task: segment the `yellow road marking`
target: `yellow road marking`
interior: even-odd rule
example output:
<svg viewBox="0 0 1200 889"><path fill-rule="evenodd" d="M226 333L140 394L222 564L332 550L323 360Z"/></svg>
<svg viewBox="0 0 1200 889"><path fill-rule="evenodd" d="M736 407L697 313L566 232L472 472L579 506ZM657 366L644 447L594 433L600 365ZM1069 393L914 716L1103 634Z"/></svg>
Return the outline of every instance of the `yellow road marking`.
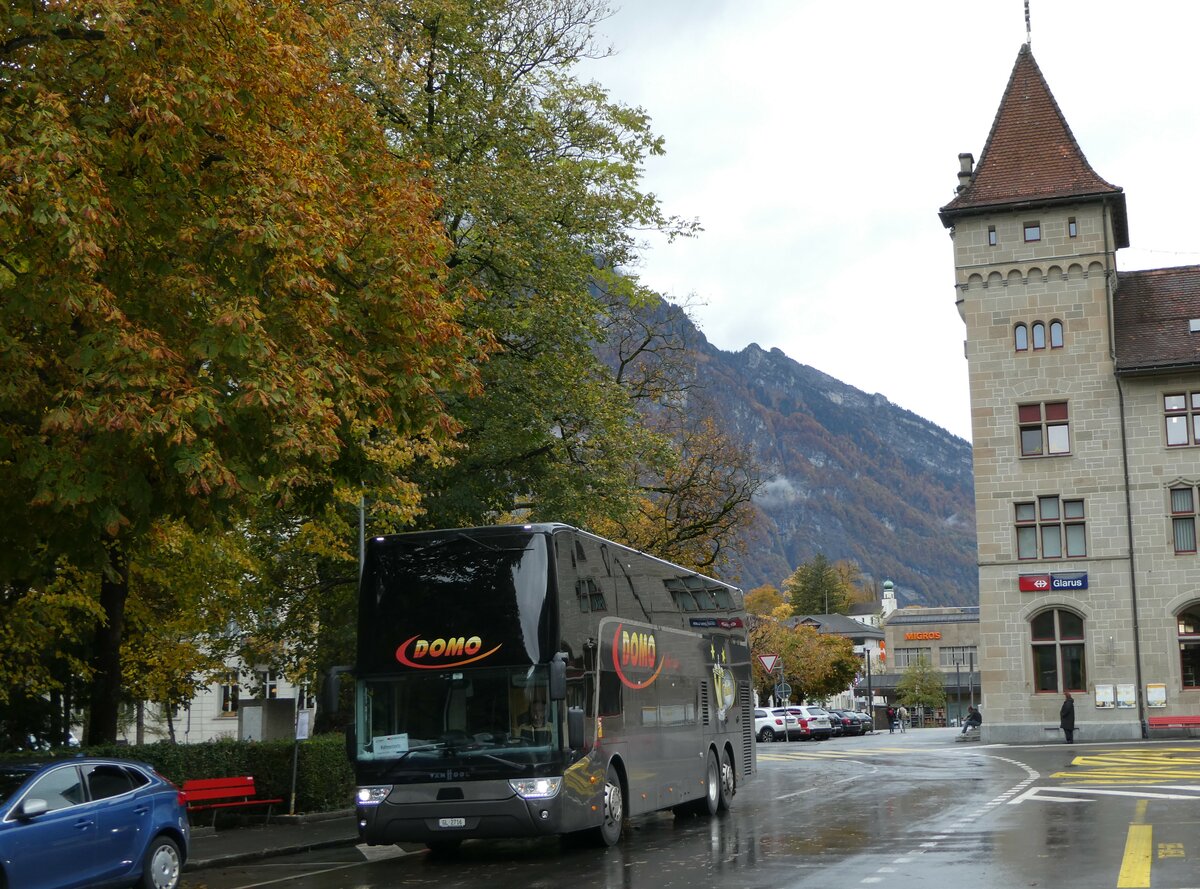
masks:
<svg viewBox="0 0 1200 889"><path fill-rule="evenodd" d="M1144 823L1148 800L1138 800L1135 810L1134 822L1130 824L1127 835L1127 839L1117 884L1118 889L1149 889L1153 846L1153 826Z"/></svg>
<svg viewBox="0 0 1200 889"><path fill-rule="evenodd" d="M1073 769L1052 773L1050 777L1081 785L1181 783L1200 783L1200 750L1193 748L1158 748L1151 750L1138 750L1132 749L1078 756L1072 762Z"/></svg>

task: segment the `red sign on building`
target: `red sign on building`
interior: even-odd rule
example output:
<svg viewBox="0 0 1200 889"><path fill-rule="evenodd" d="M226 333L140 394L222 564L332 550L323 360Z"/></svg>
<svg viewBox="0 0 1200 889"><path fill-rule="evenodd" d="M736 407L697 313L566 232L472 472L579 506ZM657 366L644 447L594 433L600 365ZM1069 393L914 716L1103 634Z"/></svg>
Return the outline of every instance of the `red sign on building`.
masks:
<svg viewBox="0 0 1200 889"><path fill-rule="evenodd" d="M1051 586L1051 578L1049 574L1040 574L1036 575L1019 575L1019 590L1025 592L1042 592L1050 590Z"/></svg>

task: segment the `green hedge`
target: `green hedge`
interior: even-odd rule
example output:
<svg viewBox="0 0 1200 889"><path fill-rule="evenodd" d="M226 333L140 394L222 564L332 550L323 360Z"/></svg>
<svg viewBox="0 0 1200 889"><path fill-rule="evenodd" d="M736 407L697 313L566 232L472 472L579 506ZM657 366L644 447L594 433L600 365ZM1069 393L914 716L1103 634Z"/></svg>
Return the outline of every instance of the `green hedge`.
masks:
<svg viewBox="0 0 1200 889"><path fill-rule="evenodd" d="M160 742L146 745L94 746L81 750L85 755L106 756L141 761L151 765L165 777L180 786L189 779L247 775L254 777L257 795L266 798L290 799L294 742L289 740L258 742L220 740L198 744L182 745ZM346 757L344 738L341 734L323 734L300 742L296 776L296 814L333 811L350 808L354 805L355 782L352 768Z"/></svg>

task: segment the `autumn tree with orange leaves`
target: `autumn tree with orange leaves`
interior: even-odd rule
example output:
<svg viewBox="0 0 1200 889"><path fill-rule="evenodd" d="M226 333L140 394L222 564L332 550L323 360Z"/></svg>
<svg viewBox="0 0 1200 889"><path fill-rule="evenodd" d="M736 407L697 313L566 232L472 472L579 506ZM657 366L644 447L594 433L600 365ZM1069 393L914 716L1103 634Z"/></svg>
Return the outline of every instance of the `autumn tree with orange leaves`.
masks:
<svg viewBox="0 0 1200 889"><path fill-rule="evenodd" d="M114 741L121 690L120 653L130 586L130 559L158 521L181 519L197 529L226 522L265 502L319 508L343 479L362 481L411 499L400 471L417 453L434 454L456 429L441 400L447 392L470 390L486 338L466 338L457 322L466 289L446 286L447 241L436 217L437 199L419 162L398 160L361 102L329 70L332 47L348 37L336 2L165 4L128 0L62 3L34 1L0 9L0 496L6 521L0 535L0 604L15 626L33 625L18 616L66 613L95 620L83 660L90 674L88 742ZM65 567L99 574L98 613L77 598L55 597ZM0 634L0 670L18 673L44 654Z"/></svg>

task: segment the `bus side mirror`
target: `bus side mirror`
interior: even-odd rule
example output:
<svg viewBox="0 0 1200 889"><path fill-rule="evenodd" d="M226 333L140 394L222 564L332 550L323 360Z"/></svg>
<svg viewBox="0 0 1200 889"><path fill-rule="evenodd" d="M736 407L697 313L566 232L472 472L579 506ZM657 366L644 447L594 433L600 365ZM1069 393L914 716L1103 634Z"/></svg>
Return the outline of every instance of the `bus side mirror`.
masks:
<svg viewBox="0 0 1200 889"><path fill-rule="evenodd" d="M567 652L558 652L550 664L549 685L550 699L555 701L564 700L566 696L566 666Z"/></svg>
<svg viewBox="0 0 1200 889"><path fill-rule="evenodd" d="M568 748L572 750L581 750L584 745L584 710L579 707L570 707L567 711L567 738Z"/></svg>

